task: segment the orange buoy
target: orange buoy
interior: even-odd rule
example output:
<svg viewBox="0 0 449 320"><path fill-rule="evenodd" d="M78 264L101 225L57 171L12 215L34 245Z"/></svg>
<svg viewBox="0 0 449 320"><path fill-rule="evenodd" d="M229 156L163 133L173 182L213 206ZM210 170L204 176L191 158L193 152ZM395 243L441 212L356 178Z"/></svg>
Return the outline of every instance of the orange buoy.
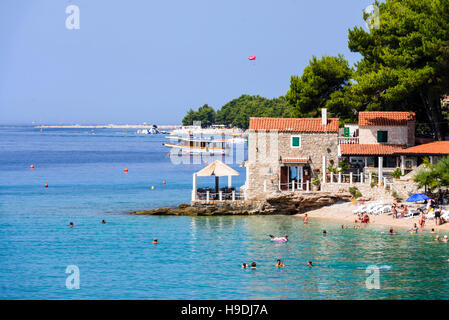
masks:
<svg viewBox="0 0 449 320"><path fill-rule="evenodd" d="M30 166L31 169L34 169L34 165L32 163Z"/></svg>
<svg viewBox="0 0 449 320"><path fill-rule="evenodd" d="M164 186L166 183L166 181L164 179L163 182Z"/></svg>
<svg viewBox="0 0 449 320"><path fill-rule="evenodd" d="M48 188L48 183L45 183L45 188Z"/></svg>
<svg viewBox="0 0 449 320"><path fill-rule="evenodd" d="M128 168L126 168L125 167L124 172L128 172Z"/></svg>

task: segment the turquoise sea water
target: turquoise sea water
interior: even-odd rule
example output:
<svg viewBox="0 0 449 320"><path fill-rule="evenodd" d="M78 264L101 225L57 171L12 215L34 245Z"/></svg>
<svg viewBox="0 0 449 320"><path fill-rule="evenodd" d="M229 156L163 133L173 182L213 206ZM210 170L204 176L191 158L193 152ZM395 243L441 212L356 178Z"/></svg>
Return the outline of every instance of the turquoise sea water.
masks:
<svg viewBox="0 0 449 320"><path fill-rule="evenodd" d="M313 221L304 226L301 218L288 216L224 217L155 217L126 215L128 211L181 204L189 201L192 173L204 166L197 164L176 165L171 162L161 136L136 136L133 131L113 130L90 130L84 129L46 130L42 133L31 127L1 127L0 132L0 299L344 299L449 299L449 243L435 243L429 234L412 235L405 233L393 236L382 235L383 229L371 227L363 230L342 229L336 224ZM67 265L77 265L80 271L80 290L66 289ZM379 268L379 289L366 289L367 267L374 265ZM268 240L267 234L282 235L289 234L289 243L274 243ZM244 183L244 170L239 163L232 166L242 174L233 180L238 187ZM240 263L257 261L258 270L241 270ZM273 265L278 257L286 263L286 268L278 269ZM201 178L200 185L213 185L213 179ZM152 237L158 237L160 244L152 245ZM305 263L311 259L316 267L310 268ZM328 230L328 236L321 236L322 229ZM71 220L76 225L72 230L68 225ZM128 175L122 171L125 167L129 169ZM50 188L43 188L47 181ZM108 224L100 224L103 218Z"/></svg>

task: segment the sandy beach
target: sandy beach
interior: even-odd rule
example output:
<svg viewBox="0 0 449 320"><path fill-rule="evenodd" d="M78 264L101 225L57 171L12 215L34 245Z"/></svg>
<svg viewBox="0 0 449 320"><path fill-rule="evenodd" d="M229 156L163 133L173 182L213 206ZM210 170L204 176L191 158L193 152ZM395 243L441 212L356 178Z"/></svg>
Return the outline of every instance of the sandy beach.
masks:
<svg viewBox="0 0 449 320"><path fill-rule="evenodd" d="M343 202L307 212L310 221L317 219L329 221L341 222L343 224L349 224L353 225L356 218L356 216L352 211L358 207L358 204L353 204L350 202ZM391 215L385 214L378 215L370 215L370 225L384 226L386 230L390 228L399 229L409 229L413 227L414 223L418 224L419 217L393 219ZM434 220L426 220L424 231L430 231L433 227L436 232L445 233L449 234L449 222L439 226L436 225ZM303 217L304 213L296 215Z"/></svg>

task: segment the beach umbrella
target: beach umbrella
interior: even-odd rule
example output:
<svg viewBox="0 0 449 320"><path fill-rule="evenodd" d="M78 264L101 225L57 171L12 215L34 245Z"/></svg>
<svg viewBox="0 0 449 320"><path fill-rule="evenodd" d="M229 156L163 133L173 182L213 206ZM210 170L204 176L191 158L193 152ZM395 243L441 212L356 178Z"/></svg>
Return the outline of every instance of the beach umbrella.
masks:
<svg viewBox="0 0 449 320"><path fill-rule="evenodd" d="M424 194L418 193L419 194L414 194L407 199L406 201L409 202L415 202L422 201L430 199L429 197Z"/></svg>

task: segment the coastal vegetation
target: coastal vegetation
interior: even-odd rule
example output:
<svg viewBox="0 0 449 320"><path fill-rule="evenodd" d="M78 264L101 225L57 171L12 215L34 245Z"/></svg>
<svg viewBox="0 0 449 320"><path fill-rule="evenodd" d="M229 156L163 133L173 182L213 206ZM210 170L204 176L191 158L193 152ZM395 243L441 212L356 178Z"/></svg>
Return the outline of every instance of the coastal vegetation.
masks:
<svg viewBox="0 0 449 320"><path fill-rule="evenodd" d="M432 164L428 158L425 158L423 167L418 171L414 177L414 181L418 184L418 188L425 188L425 191L433 191L437 189L445 188L449 188L449 156L443 158L436 164Z"/></svg>
<svg viewBox="0 0 449 320"><path fill-rule="evenodd" d="M303 71L302 75L292 75L290 81L290 88L285 95L274 99L244 95L227 103L218 110L214 120L210 109L207 117L200 109L196 112L191 109L184 119L183 125L196 120L217 123L244 128L248 127L249 117L318 117L322 108L327 108L331 116L339 117L343 123L355 121L359 111L414 111L417 116L417 132L443 140L448 131L449 113L441 103L441 99L449 93L449 52L448 48L449 30L449 0L387 0L383 2L374 2L380 13L380 25L367 31L360 27L349 29L348 44L350 51L361 54L361 58L352 68L343 55L333 56L313 57ZM370 19L369 15L364 12L364 19Z"/></svg>

